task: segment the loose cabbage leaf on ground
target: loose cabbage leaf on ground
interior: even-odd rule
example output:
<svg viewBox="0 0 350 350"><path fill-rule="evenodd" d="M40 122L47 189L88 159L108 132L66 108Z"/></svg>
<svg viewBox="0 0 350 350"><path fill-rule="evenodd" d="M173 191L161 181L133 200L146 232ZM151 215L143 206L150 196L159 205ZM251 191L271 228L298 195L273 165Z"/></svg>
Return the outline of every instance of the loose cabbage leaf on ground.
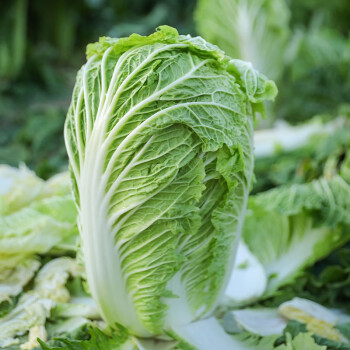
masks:
<svg viewBox="0 0 350 350"><path fill-rule="evenodd" d="M267 281L267 285L264 295L268 296L275 292L281 286L292 282L302 273L304 269L330 254L333 250L350 240L350 222L348 213L350 209L350 186L339 175L330 180L321 179L305 184L296 184L289 186L282 186L253 196L249 199L248 208L243 230L243 240L251 252L263 266L263 271L249 270L249 266L242 265L235 268L242 269L241 274L248 273L246 278L248 285L265 274ZM236 295L235 287L240 281L230 281L230 290L225 291L228 297ZM243 296L239 302L248 301L248 297Z"/></svg>
<svg viewBox="0 0 350 350"><path fill-rule="evenodd" d="M350 296L350 263L349 258L350 256L349 243L343 247L333 252L328 256L307 269L292 283L282 287L270 297L262 301L263 305L274 307L291 298L297 296L315 301L323 305L334 308L339 308L349 312L349 305L348 301Z"/></svg>
<svg viewBox="0 0 350 350"><path fill-rule="evenodd" d="M242 255L248 256L235 269L226 294L230 298L236 299L236 302L248 302L253 296L238 294L235 288L238 276L245 275L244 281L247 288L256 280L268 280L265 294L261 289L255 291L255 299L281 293L277 291L282 285L290 284L310 266L350 240L350 179L349 175L350 143L349 119L344 117L321 125L313 121L300 127L276 128L275 130L256 132L264 135L256 144L256 153L260 152L265 156L257 159L258 167L256 176L266 182L264 186L276 186L266 191L258 193L250 197L243 230L243 240L248 249L246 254L240 246L238 253L238 260ZM296 132L300 135L297 143L291 142ZM250 254L259 261L254 263L252 258L248 259ZM278 162L282 158L284 162L274 163L275 167L268 166L274 162ZM265 146L264 150L259 150L259 143ZM314 133L309 126L318 127ZM268 136L269 144L263 143ZM276 181L268 183L266 178Z"/></svg>
<svg viewBox="0 0 350 350"><path fill-rule="evenodd" d="M274 308L262 308L258 306L239 310L227 311L224 317L224 328L238 340L243 341L245 345L256 345L255 349L313 349L311 348L332 350L335 349L349 349L349 323L350 316L341 310L329 309L321 305L306 299L294 298L281 304Z"/></svg>
<svg viewBox="0 0 350 350"><path fill-rule="evenodd" d="M42 180L24 166L18 169L1 164L0 169L0 280L0 302L19 294L24 286L30 281L41 264L38 255L50 253L56 255L61 255L65 253L74 253L78 234L76 222L77 212L70 191L70 186L68 173L59 174L46 181Z"/></svg>
<svg viewBox="0 0 350 350"><path fill-rule="evenodd" d="M70 195L71 191L68 173L61 173L52 177L47 181L45 181L40 178L32 171L28 169L25 165L21 164L19 168L12 167L4 164L0 164L0 214L1 216L10 214L16 212L32 203L43 199L52 197Z"/></svg>
<svg viewBox="0 0 350 350"><path fill-rule="evenodd" d="M253 69L251 65L238 60L232 60L216 47L199 38L178 35L175 29L164 26L147 38L135 34L121 39L101 38L99 43L89 45L87 49L88 61L79 72L65 126L65 138L72 173L74 194L78 207L83 251L89 288L105 320L112 326L117 322L134 334L147 337L164 333L164 329L182 332L181 326L211 313L220 298L232 267L250 185L253 159L252 150L252 124L255 111L262 111L262 101L275 97L276 89L275 84Z"/></svg>
<svg viewBox="0 0 350 350"><path fill-rule="evenodd" d="M0 348L11 348L31 349L37 346L36 337L44 338L65 333L89 323L89 319L99 318L96 308L91 303L91 299L77 287L82 280L83 268L72 258L75 254L78 233L76 221L77 213L70 190L69 173L58 174L47 181L42 180L24 166L17 169L1 164L0 169L0 233ZM66 281L70 286L66 288ZM51 327L52 320L55 327Z"/></svg>
<svg viewBox="0 0 350 350"><path fill-rule="evenodd" d="M100 319L95 307L87 296L83 300L81 299L79 307L73 296L75 292L69 286L69 279L73 278L80 279L83 272L83 267L79 265L75 259L68 257L60 257L51 260L42 267L35 277L32 286L19 295L18 299L12 310L10 310L0 318L0 347L3 349L11 348L11 346L17 346L21 349L34 349L38 345L37 340L38 337L44 340L57 336L73 332L80 328L89 324L91 319Z"/></svg>
<svg viewBox="0 0 350 350"><path fill-rule="evenodd" d="M339 171L340 164L344 164L342 168L342 176L346 177L345 173L346 171L345 163L349 162L350 134L350 120L348 115L343 115L333 119L329 117L315 117L308 121L297 126L292 126L285 123L278 123L274 128L256 131L254 136L255 150L255 163L254 170L256 180L253 187L252 193L258 193L279 186L289 184L301 184L312 181L322 176L328 178Z"/></svg>
<svg viewBox="0 0 350 350"><path fill-rule="evenodd" d="M257 131L255 136L256 154L256 173L257 183L254 188L254 193L256 193L282 185L295 184L303 184L308 183L323 177L328 180L339 174L345 181L350 182L349 170L350 130L350 120L348 116L344 116L331 120L327 119L324 121L317 117L312 120L297 127L293 127L287 126L264 131ZM268 147L266 143L267 136L269 138ZM264 150L262 153L258 150Z"/></svg>

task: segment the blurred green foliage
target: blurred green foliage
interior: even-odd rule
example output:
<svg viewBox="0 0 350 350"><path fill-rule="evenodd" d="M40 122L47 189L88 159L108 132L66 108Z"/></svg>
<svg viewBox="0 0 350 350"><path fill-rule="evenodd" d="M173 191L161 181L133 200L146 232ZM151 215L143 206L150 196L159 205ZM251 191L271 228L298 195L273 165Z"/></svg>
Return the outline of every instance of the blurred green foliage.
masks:
<svg viewBox="0 0 350 350"><path fill-rule="evenodd" d="M296 123L318 114L324 114L337 115L340 109L346 104L350 104L350 2L342 0L290 0L291 19L290 26L293 30L294 34L291 39L291 52L295 48L295 52L290 53L291 61L286 66L283 79L280 86L280 94L276 104L278 117L286 119L290 122Z"/></svg>
<svg viewBox="0 0 350 350"><path fill-rule="evenodd" d="M349 23L350 13L350 3L346 0L290 0L291 18L291 25L294 27L309 27L316 20L322 22L323 26L330 28L332 28L345 36L350 35L350 27Z"/></svg>
<svg viewBox="0 0 350 350"><path fill-rule="evenodd" d="M284 286L271 297L260 303L267 307L277 307L282 303L291 299L296 296L312 300L328 307L339 308L350 311L349 301L350 295L350 249L349 244L344 247L338 249L332 253L326 258L318 262L313 266L309 268L305 271L291 284Z"/></svg>
<svg viewBox="0 0 350 350"><path fill-rule="evenodd" d="M280 84L279 95L276 106L278 116L294 123L300 122L317 114L326 114L337 115L340 109L346 104L350 104L350 37L341 34L332 28L325 27L320 23L316 23L307 29L301 29L295 30L294 35L292 39L297 47L296 52L290 55L295 58L285 67L284 76Z"/></svg>
<svg viewBox="0 0 350 350"><path fill-rule="evenodd" d="M85 62L85 48L88 43L97 41L100 36L127 36L134 32L145 35L153 32L156 27L162 24L168 24L178 28L181 33L194 33L192 15L196 0L51 0L12 0L0 2L0 163L7 163L14 166L24 162L40 176L46 178L67 167L67 161L63 138L63 125L68 107L77 69Z"/></svg>
<svg viewBox="0 0 350 350"><path fill-rule="evenodd" d="M323 176L329 178L341 170L346 168L345 163L349 157L347 151L350 147L350 114L344 114L344 121L346 117L347 124L343 124L342 127L335 130L330 135L320 133L313 135L306 144L293 150L277 150L273 156L257 157L255 160L254 170L256 179L251 193L254 194L266 191L276 187L288 184L299 184L308 183ZM317 118L325 123L330 121L331 117ZM345 172L341 175L346 178Z"/></svg>
<svg viewBox="0 0 350 350"><path fill-rule="evenodd" d="M220 46L223 50L239 59L251 61L256 68L276 81L279 91L274 106L268 105L268 119L263 125L272 125L276 118L285 119L295 124L319 114L337 115L341 105L350 104L350 2L345 0L249 0L198 0L195 18L198 30L204 38Z"/></svg>

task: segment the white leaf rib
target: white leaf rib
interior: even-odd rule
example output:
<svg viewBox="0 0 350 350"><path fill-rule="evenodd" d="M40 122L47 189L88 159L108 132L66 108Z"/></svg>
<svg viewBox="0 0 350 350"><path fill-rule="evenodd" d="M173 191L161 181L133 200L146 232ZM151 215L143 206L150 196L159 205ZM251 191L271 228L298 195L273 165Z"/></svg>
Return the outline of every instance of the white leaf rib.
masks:
<svg viewBox="0 0 350 350"><path fill-rule="evenodd" d="M112 77L108 87L107 92L105 99L105 102L102 109L98 119L105 119L104 120L105 122L108 118L107 119L108 113L107 115L106 109L107 107L107 112L111 107L111 106L113 99L113 91L116 85L116 82L122 66L128 58L132 56L137 49L138 48L134 48L129 50L121 55L122 56L118 59L117 63L114 68L113 71ZM118 94L118 90L117 88L116 94ZM102 118L101 118L101 115L106 117ZM109 54L110 50L108 53Z"/></svg>
<svg viewBox="0 0 350 350"><path fill-rule="evenodd" d="M71 142L72 142L71 138L73 137L72 130L67 128L64 128L64 138L67 151L70 160L70 165L77 183L78 188L79 190L80 173L78 170L76 162L75 157L72 150L72 146ZM70 136L67 134L70 133Z"/></svg>
<svg viewBox="0 0 350 350"><path fill-rule="evenodd" d="M96 55L93 55L87 62L84 66L83 70L83 74L82 81L84 98L85 106L85 110L86 116L85 114L86 119L84 124L86 128L85 130L85 134L86 142L87 142L90 136L92 128L92 124L90 110L89 101L88 90L88 86L87 81L88 71L90 64L94 62L96 58Z"/></svg>
<svg viewBox="0 0 350 350"><path fill-rule="evenodd" d="M81 88L78 95L77 103L77 107L75 111L74 117L75 131L78 151L80 156L79 157L80 171L82 171L83 167L84 156L83 149L83 145L81 135L82 135L81 128L81 121L79 116L81 108L83 97L83 89Z"/></svg>
<svg viewBox="0 0 350 350"><path fill-rule="evenodd" d="M187 73L176 80L162 89L151 95L147 98L141 102L137 104L126 113L111 130L103 144L104 147L108 147L113 140L116 134L129 118L133 116L135 112L139 110L149 103L153 101L166 92L170 90L174 87L180 84L193 74L192 73L199 69L201 67L205 65L209 60L204 60L198 65Z"/></svg>
<svg viewBox="0 0 350 350"><path fill-rule="evenodd" d="M151 62L153 58L162 52L177 48L184 48L187 46L182 44L174 44L172 45L167 45L163 46L159 49L153 52L138 66L134 69L132 73L128 75L126 79L123 82L118 88L115 93L112 99L111 93L112 94L111 90L115 87L116 82L117 74L125 61L134 54L134 52L140 47L136 47L134 50L129 50L120 57L117 63L108 91L108 97L105 104L108 108L107 111L103 110L103 119L108 120L111 113L120 95L124 88L132 78L142 70L147 64Z"/></svg>
<svg viewBox="0 0 350 350"><path fill-rule="evenodd" d="M109 161L106 169L103 176L104 179L100 182L106 183L106 177L111 173L113 165L116 159L121 153L124 147L132 140L134 136L140 133L156 119L161 116L165 115L172 111L183 108L194 106L213 106L217 108L222 108L227 110L235 114L235 111L228 107L217 103L209 102L189 102L185 103L180 103L176 105L171 106L161 110L137 126L121 143L116 149ZM213 130L217 131L216 129Z"/></svg>
<svg viewBox="0 0 350 350"><path fill-rule="evenodd" d="M201 206L201 208L206 206L211 200L213 196L217 191L218 187L218 182L215 183L215 184L207 195L206 199Z"/></svg>
<svg viewBox="0 0 350 350"><path fill-rule="evenodd" d="M135 163L139 158L145 151L154 138L154 135L152 135L142 148L128 164L123 170L105 195L103 201L103 205L104 205L108 206L112 197L114 194L117 188L129 170L133 167Z"/></svg>
<svg viewBox="0 0 350 350"><path fill-rule="evenodd" d="M177 165L178 170L171 176L167 182L162 185L164 186L160 186L158 190L152 194L142 200L142 201L134 203L131 207L124 208L123 210L113 213L113 214L110 218L111 225L115 224L114 223L118 218L120 216L126 212L134 208L136 209L144 203L165 189L176 177L179 169L178 165L190 154L193 149L191 149L180 159L179 160L176 165ZM129 216L125 216L122 220L118 225L122 225Z"/></svg>
<svg viewBox="0 0 350 350"><path fill-rule="evenodd" d="M203 182L207 182L214 179L218 179L218 174L220 178L220 173L218 172L213 172L213 173L209 175L204 178Z"/></svg>
<svg viewBox="0 0 350 350"><path fill-rule="evenodd" d="M204 161L204 165L205 167L217 159L217 154L214 154L213 156L209 158Z"/></svg>

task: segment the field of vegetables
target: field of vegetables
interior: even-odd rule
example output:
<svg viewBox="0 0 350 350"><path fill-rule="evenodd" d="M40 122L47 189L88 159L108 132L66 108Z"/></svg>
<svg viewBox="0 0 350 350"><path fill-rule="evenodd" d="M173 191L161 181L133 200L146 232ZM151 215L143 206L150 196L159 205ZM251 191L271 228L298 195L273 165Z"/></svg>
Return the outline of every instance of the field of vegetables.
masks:
<svg viewBox="0 0 350 350"><path fill-rule="evenodd" d="M133 0L16 0L0 2L0 350L18 350L350 350L350 3L344 0Z"/></svg>

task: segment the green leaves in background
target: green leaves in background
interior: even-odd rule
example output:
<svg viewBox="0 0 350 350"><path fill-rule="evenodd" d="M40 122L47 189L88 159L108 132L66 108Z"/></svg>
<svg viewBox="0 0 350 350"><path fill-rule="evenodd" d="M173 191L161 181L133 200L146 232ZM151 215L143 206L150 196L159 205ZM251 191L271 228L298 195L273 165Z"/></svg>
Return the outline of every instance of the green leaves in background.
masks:
<svg viewBox="0 0 350 350"><path fill-rule="evenodd" d="M5 163L17 167L20 163L24 163L29 167L36 170L36 172L40 177L47 178L59 172L67 169L67 155L64 147L63 132L62 130L66 112L65 108L41 105L41 107L29 108L20 112L11 118L2 120L2 126L0 130L0 157L1 163Z"/></svg>
<svg viewBox="0 0 350 350"><path fill-rule="evenodd" d="M294 124L308 119L317 114L329 114L335 116L339 111L340 105L349 104L350 87L349 83L350 79L349 33L348 18L350 7L349 2L338 0L332 2L311 0L303 1L272 1L256 0L252 1L236 0L221 0L217 1L205 0L198 0L195 16L198 32L206 39L217 45L233 57L251 61L258 70L276 80L281 92L274 107L270 109L269 113L270 124L274 119L283 118Z"/></svg>
<svg viewBox="0 0 350 350"><path fill-rule="evenodd" d="M134 32L147 35L160 25L166 23L174 26L184 33L193 33L192 12L196 1L152 0L148 1L138 0L125 1L105 0L79 0L72 2L68 0L49 2L41 0L16 0L1 2L0 7L0 162L16 166L23 161L41 177L47 178L66 168L67 160L63 139L63 125L77 69L84 59L84 53L86 44L104 35L119 36L129 35Z"/></svg>
<svg viewBox="0 0 350 350"><path fill-rule="evenodd" d="M350 93L350 39L341 35L332 28L328 29L318 25L319 26L303 29L299 29L295 31L294 36L291 42L295 50L291 61L286 65L283 78L281 82L282 89L276 104L276 110L279 118L285 119L292 123L298 123L311 117L317 114L329 114L334 116L341 111L342 106L349 106L350 101L349 97Z"/></svg>
<svg viewBox="0 0 350 350"><path fill-rule="evenodd" d="M217 45L229 55L234 58L241 59L252 63L255 69L277 81L278 82L283 70L284 64L284 54L290 34L289 21L290 12L287 5L284 0L253 0L249 1L241 0L199 0L196 7L195 18L199 34L209 41Z"/></svg>
<svg viewBox="0 0 350 350"><path fill-rule="evenodd" d="M290 184L301 184L310 182L322 176L328 179L338 172L346 181L350 182L350 176L346 175L350 168L348 164L350 157L350 117L345 115L332 119L329 117L320 118L320 117L313 118L306 122L294 127L285 125L271 129L256 131L255 136L256 157L255 160L255 175L256 181L253 188L252 193L259 193L278 186Z"/></svg>
<svg viewBox="0 0 350 350"><path fill-rule="evenodd" d="M12 0L14 1L0 3L0 12L2 16L0 23L0 75L1 79L10 79L18 75L25 61L27 41L27 0ZM0 92L2 86L2 82L0 85Z"/></svg>

